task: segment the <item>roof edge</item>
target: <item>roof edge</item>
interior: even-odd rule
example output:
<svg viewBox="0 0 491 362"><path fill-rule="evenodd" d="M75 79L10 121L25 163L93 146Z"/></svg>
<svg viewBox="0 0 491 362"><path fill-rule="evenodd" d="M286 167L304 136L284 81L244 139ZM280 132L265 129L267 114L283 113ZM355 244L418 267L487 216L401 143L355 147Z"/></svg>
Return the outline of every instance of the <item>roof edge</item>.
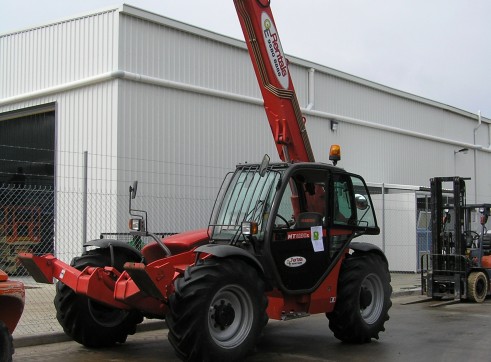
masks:
<svg viewBox="0 0 491 362"><path fill-rule="evenodd" d="M123 6L124 5L114 5L112 6L108 6L93 10L80 13L66 17L61 18L57 20L52 20L46 23L30 26L27 28L23 28L5 33L0 33L0 37L9 36L21 33L43 28L75 20L93 16L105 13L116 11L121 11Z"/></svg>
<svg viewBox="0 0 491 362"><path fill-rule="evenodd" d="M120 12L129 15L156 23L168 26L189 33L225 43L248 50L247 49L245 42L241 40L192 25L143 9L125 3L120 7Z"/></svg>

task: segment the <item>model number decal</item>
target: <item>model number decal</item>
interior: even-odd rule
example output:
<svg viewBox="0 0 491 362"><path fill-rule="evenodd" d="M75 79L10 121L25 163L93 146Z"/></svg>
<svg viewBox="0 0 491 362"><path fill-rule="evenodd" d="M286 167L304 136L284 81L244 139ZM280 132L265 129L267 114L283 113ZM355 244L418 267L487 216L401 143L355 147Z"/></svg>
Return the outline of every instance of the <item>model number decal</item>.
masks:
<svg viewBox="0 0 491 362"><path fill-rule="evenodd" d="M288 240L299 239L304 239L312 237L309 231L302 231L300 232L294 232L288 233L287 238Z"/></svg>
<svg viewBox="0 0 491 362"><path fill-rule="evenodd" d="M284 264L288 267L292 268L301 266L305 264L307 260L304 257L300 256L294 256L285 260Z"/></svg>

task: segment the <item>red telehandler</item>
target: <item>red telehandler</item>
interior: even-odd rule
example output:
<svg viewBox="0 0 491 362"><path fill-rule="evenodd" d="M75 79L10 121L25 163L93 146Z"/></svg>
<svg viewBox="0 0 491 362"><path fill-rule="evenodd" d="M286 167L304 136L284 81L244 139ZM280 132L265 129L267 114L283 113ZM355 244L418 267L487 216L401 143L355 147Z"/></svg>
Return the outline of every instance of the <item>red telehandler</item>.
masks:
<svg viewBox="0 0 491 362"><path fill-rule="evenodd" d="M269 123L282 163L270 163L266 156L261 164L242 164L226 176L216 200L208 228L184 233L161 239L146 230L146 212L131 209L131 200L136 194L137 183L130 187L130 227L135 235L153 236L155 240L139 251L125 243L107 239L90 241L87 245L95 248L75 258L69 266L52 256L21 255L22 262L37 281L51 283L54 278L58 279L55 303L58 319L67 334L86 347L100 347L124 342L144 317L165 318L169 329L168 338L180 359L191 361L239 361L252 351L268 319L287 320L319 313L326 313L330 328L338 339L352 343L364 343L378 337L389 317L391 287L387 260L382 251L374 245L352 241L356 236L379 234L373 205L363 178L334 166L340 157L339 147L331 148L333 165L315 162L296 95L268 1L252 0L234 0L262 94Z"/></svg>

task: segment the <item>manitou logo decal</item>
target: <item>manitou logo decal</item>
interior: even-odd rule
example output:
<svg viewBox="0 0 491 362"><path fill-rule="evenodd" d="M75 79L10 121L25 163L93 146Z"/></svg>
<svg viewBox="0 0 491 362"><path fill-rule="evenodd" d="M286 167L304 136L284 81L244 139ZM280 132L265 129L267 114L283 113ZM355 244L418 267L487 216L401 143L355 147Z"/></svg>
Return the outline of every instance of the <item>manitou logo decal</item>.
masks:
<svg viewBox="0 0 491 362"><path fill-rule="evenodd" d="M294 256L285 260L285 262L284 262L287 267L292 267L290 268L297 267L304 265L306 263L306 259L304 257L300 256Z"/></svg>
<svg viewBox="0 0 491 362"><path fill-rule="evenodd" d="M284 89L288 89L289 85L289 77L286 58L284 55L282 47L279 38L278 34L273 23L266 12L262 12L261 19L263 30L265 44L268 49L268 55L272 66L279 82Z"/></svg>

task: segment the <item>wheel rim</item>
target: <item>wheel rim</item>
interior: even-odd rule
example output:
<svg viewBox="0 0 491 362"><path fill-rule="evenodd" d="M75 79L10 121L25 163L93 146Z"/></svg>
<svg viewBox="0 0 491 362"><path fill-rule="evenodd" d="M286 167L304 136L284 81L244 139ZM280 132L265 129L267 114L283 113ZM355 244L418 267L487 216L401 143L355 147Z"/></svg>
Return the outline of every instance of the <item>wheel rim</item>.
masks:
<svg viewBox="0 0 491 362"><path fill-rule="evenodd" d="M375 274L369 274L362 282L360 292L360 312L363 319L367 324L372 324L376 322L381 314L383 309L384 299L383 285L381 279Z"/></svg>
<svg viewBox="0 0 491 362"><path fill-rule="evenodd" d="M208 315L208 325L211 336L216 343L223 348L233 348L240 345L248 335L252 327L253 319L253 306L251 298L245 289L237 285L231 285L221 288L215 295L210 305Z"/></svg>
<svg viewBox="0 0 491 362"><path fill-rule="evenodd" d="M125 319L128 314L126 311L105 306L99 303L89 299L88 302L88 309L90 314L95 321L101 326L111 328L120 325L123 320Z"/></svg>

